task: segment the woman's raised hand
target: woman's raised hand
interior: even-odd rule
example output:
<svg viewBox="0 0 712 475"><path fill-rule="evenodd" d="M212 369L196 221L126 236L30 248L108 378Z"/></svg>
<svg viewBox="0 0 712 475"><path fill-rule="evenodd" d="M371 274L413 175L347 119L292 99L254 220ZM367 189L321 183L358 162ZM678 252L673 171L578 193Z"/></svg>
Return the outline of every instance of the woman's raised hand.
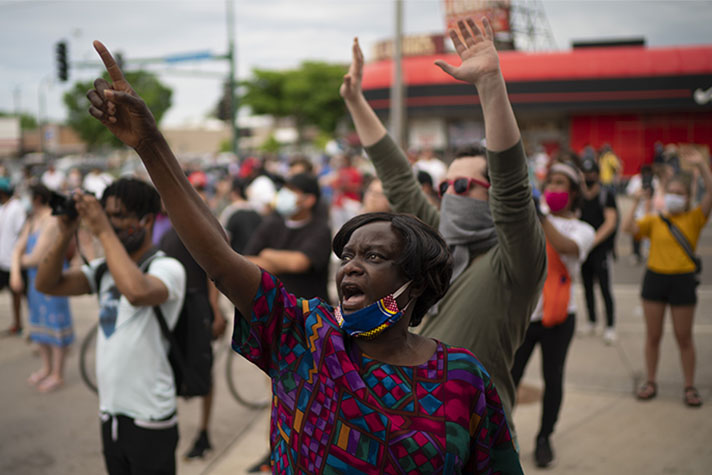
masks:
<svg viewBox="0 0 712 475"><path fill-rule="evenodd" d="M679 152L680 158L689 165L695 167L699 167L706 164L705 160L703 156L697 148L690 146L680 147Z"/></svg>
<svg viewBox="0 0 712 475"><path fill-rule="evenodd" d="M111 84L102 78L95 79L94 88L86 94L91 104L89 113L104 124L117 138L130 147L136 148L147 138L157 134L158 130L155 120L145 103L126 80L122 72L105 46L100 41L94 41L93 45L103 62L112 82Z"/></svg>
<svg viewBox="0 0 712 475"><path fill-rule="evenodd" d="M348 73L344 76L342 84L340 88L340 94L344 100L349 101L357 99L362 94L361 86L363 71L364 59L362 51L358 42L358 38L354 38L352 49L352 61Z"/></svg>
<svg viewBox="0 0 712 475"><path fill-rule="evenodd" d="M498 56L493 42L494 34L490 23L486 17L482 19L482 28L478 27L472 18L457 21L460 35L453 29L448 30L457 53L463 62L457 67L436 59L435 64L448 74L457 79L476 85L481 81L491 77L499 77L500 73Z"/></svg>

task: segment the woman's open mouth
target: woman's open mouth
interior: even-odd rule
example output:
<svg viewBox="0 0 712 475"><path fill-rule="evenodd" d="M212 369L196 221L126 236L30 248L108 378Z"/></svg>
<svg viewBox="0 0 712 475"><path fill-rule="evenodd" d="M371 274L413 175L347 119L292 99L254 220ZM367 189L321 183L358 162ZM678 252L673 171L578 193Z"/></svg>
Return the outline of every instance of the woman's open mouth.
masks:
<svg viewBox="0 0 712 475"><path fill-rule="evenodd" d="M355 311L366 306L367 302L367 298L363 291L355 284L351 283L341 284L341 288L342 302L341 300L342 309L349 312Z"/></svg>

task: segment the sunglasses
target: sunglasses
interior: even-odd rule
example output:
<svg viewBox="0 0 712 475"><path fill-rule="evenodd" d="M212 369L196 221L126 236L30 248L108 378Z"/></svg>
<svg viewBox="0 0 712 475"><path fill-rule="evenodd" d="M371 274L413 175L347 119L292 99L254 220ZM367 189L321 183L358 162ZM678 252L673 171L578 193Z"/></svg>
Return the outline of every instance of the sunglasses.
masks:
<svg viewBox="0 0 712 475"><path fill-rule="evenodd" d="M453 180L444 180L439 183L438 188L439 197L442 197L447 191L451 185L454 187L455 194L461 195L467 193L473 185L478 185L488 189L492 186L488 183L474 178L458 177Z"/></svg>

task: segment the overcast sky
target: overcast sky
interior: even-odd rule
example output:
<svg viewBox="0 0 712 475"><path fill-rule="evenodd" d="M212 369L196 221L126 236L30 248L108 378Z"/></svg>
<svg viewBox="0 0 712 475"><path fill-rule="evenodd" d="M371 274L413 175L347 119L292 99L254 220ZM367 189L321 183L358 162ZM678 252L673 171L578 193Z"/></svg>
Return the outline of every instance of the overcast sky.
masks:
<svg viewBox="0 0 712 475"><path fill-rule="evenodd" d="M122 51L125 57L152 57L206 50L221 54L227 51L226 9L224 0L183 1L179 0L129 1L14 1L0 0L0 110L13 111L17 105L24 111L37 114L40 86L47 92L48 115L56 120L64 117L61 95L75 80L95 78L97 70L71 70L69 84L56 83L54 44L61 39L68 40L71 61L96 59L90 41L100 39L113 51ZM239 77L248 77L252 68L284 68L294 66L307 58L347 63L350 59L350 41L357 34L368 57L375 42L392 34L394 8L391 0L235 0L235 15ZM567 49L573 39L643 36L651 47L712 43L712 1L542 0L542 4L558 48ZM174 89L173 106L165 116L164 124L178 124L204 117L213 108L220 92L221 79L177 77L162 73L161 79ZM442 0L405 0L405 33L435 33L444 31ZM224 72L227 67L219 62L203 62L182 66L191 69Z"/></svg>

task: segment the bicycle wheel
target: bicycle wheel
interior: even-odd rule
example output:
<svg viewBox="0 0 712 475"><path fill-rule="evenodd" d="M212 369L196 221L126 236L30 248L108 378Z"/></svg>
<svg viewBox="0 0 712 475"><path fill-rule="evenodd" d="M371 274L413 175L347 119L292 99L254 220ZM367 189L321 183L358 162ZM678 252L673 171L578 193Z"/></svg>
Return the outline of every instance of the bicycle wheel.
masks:
<svg viewBox="0 0 712 475"><path fill-rule="evenodd" d="M96 342L98 322L91 327L91 328L83 340L81 346L79 358L79 364L80 374L83 381L94 393L97 393L96 370Z"/></svg>
<svg viewBox="0 0 712 475"><path fill-rule="evenodd" d="M226 366L226 378L230 392L237 402L247 407L255 409L262 409L266 407L270 404L272 395L271 390L271 383L267 375L256 366L240 355L230 349L228 352Z"/></svg>

